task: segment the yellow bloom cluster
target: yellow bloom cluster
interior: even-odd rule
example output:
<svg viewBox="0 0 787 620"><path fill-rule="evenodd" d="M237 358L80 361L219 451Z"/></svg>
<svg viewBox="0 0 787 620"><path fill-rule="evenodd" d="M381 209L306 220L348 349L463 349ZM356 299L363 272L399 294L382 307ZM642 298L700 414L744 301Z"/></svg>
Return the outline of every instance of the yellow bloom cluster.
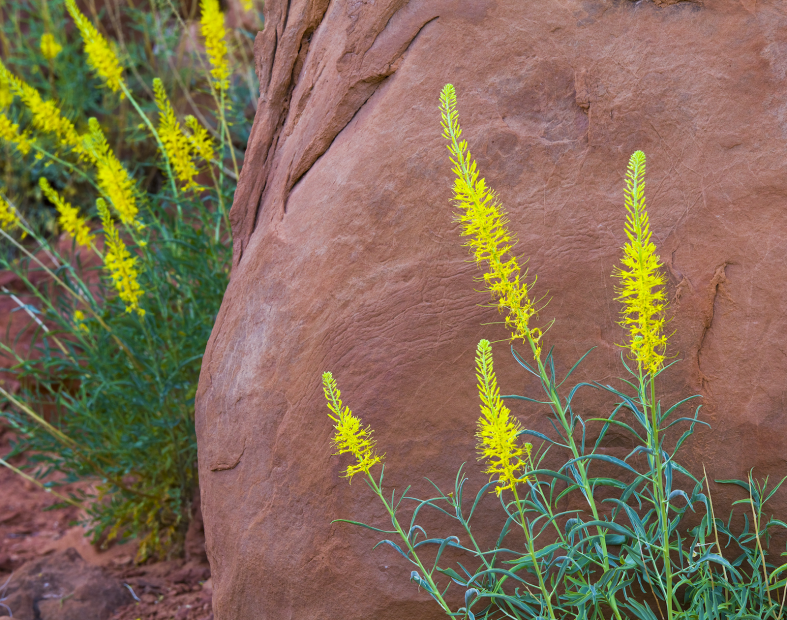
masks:
<svg viewBox="0 0 787 620"><path fill-rule="evenodd" d="M57 42L51 33L44 33L41 38L40 43L40 48L44 57L50 60L55 58L62 50L62 46Z"/></svg>
<svg viewBox="0 0 787 620"><path fill-rule="evenodd" d="M117 158L108 143L98 122L95 118L89 118L89 132L84 139L85 148L96 164L98 184L100 188L111 201L122 223L139 229L142 225L137 220L138 211L135 188L132 178Z"/></svg>
<svg viewBox="0 0 787 620"><path fill-rule="evenodd" d="M108 41L104 38L87 18L77 7L74 0L65 0L66 7L77 27L83 40L85 52L90 66L105 82L108 88L115 92L122 89L123 82L122 74L123 69L115 52Z"/></svg>
<svg viewBox="0 0 787 620"><path fill-rule="evenodd" d="M188 136L184 133L167 96L166 92L160 79L156 77L153 81L156 105L159 111L159 117L158 132L167 157L175 175L180 182L184 184L184 189L195 189L199 187L193 180L199 171L193 161L192 146Z"/></svg>
<svg viewBox="0 0 787 620"><path fill-rule="evenodd" d="M73 317L74 323L77 328L81 331L85 333L89 333L89 328L85 321L85 316L83 312L79 310L76 310Z"/></svg>
<svg viewBox="0 0 787 620"><path fill-rule="evenodd" d="M63 199L51 186L45 177L39 178L39 185L43 193L55 207L59 215L58 221L62 229L66 231L80 246L89 247L93 239L91 231L86 222L86 218L79 215L79 210Z"/></svg>
<svg viewBox="0 0 787 620"><path fill-rule="evenodd" d="M19 97L32 114L32 122L34 127L41 131L55 134L62 146L72 149L80 155L84 153L81 137L71 121L63 117L56 103L50 100L44 101L38 91L14 75L0 61L0 82L4 82L8 87L12 95Z"/></svg>
<svg viewBox="0 0 787 620"><path fill-rule="evenodd" d="M382 462L383 458L375 453L376 443L372 437L373 432L370 427L362 428L360 419L353 415L350 409L342 404L340 392L331 372L325 372L322 376L323 389L330 410L334 415L329 414L330 419L335 421L333 443L338 449L337 455L348 453L354 455L357 464L347 466L345 476L351 480L354 475L362 472L368 474L371 467L378 463Z"/></svg>
<svg viewBox="0 0 787 620"><path fill-rule="evenodd" d="M194 116L189 115L185 117L186 125L191 132L187 137L191 146L194 151L205 163L210 164L215 157L213 142L206 128L202 126Z"/></svg>
<svg viewBox="0 0 787 620"><path fill-rule="evenodd" d="M502 491L508 489L513 490L516 484L527 480L526 470L527 466L526 460L530 456L532 444L519 445L517 436L521 429L519 421L511 417L510 411L502 402L494 371L491 344L486 340L481 340L478 345L476 355L476 373L482 414L478 421L478 431L476 435L478 442L479 460L486 461L487 465L485 472L492 478L497 477L496 492L499 496Z"/></svg>
<svg viewBox="0 0 787 620"><path fill-rule="evenodd" d="M628 241L623 248L622 267L615 269L614 276L620 279L622 286L616 290L618 294L617 300L623 304L621 325L628 329L630 338L627 346L641 369L652 375L658 372L663 364L667 338L663 331L665 321L664 314L666 307L665 278L660 269L662 265L652 241L644 195L646 158L643 152L637 151L630 158L626 177L625 206L627 211L626 230Z"/></svg>
<svg viewBox="0 0 787 620"><path fill-rule="evenodd" d="M205 46L211 67L211 74L215 81L215 85L219 90L228 88L230 73L227 56L226 33L224 22L224 16L220 9L218 0L200 0L201 14L201 33L205 40Z"/></svg>
<svg viewBox="0 0 787 620"><path fill-rule="evenodd" d="M0 113L0 138L10 143L15 145L17 149L21 154L26 155L30 150L32 145L27 136L19 132L18 125L13 123L5 114Z"/></svg>
<svg viewBox="0 0 787 620"><path fill-rule="evenodd" d="M126 312L136 311L140 317L144 316L145 310L140 307L139 302L144 293L138 282L137 259L131 256L125 244L120 238L119 234L111 218L106 202L102 199L97 199L97 205L104 229L105 242L104 247L104 258L105 266L110 273L114 285L126 307Z"/></svg>
<svg viewBox="0 0 787 620"><path fill-rule="evenodd" d="M20 222L16 211L7 201L4 197L0 196L0 228L7 232L19 226Z"/></svg>
<svg viewBox="0 0 787 620"><path fill-rule="evenodd" d="M454 87L448 83L441 92L440 104L444 136L449 142L448 146L456 177L454 184L454 202L460 210L457 219L463 226L462 235L469 237L468 245L472 250L477 263L486 263L489 270L482 276L486 286L496 300L499 310L506 313L506 325L512 332L512 338L532 342L537 356L540 352L541 329L530 327L530 319L538 312L529 296L529 287L512 251L516 241L507 228L508 220L504 210L495 193L486 187L485 180L479 177L476 165L462 136L456 109L456 95Z"/></svg>

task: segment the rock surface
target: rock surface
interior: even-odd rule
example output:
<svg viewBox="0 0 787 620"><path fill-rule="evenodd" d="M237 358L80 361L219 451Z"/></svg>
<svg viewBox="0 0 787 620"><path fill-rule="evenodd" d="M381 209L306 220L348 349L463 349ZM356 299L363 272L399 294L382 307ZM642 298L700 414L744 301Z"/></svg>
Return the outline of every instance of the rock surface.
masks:
<svg viewBox="0 0 787 620"><path fill-rule="evenodd" d="M450 485L463 460L475 485L484 481L474 461L475 386L472 354L479 338L504 339L495 311L485 307L449 207L452 179L437 112L438 92L447 81L456 85L463 129L481 170L506 206L539 293L551 299L540 320L556 319L547 338L564 370L587 349L595 347L582 376L611 382L621 375L617 343L623 340L610 275L624 241L623 178L628 155L640 148L649 156L647 196L655 241L668 271L673 335L670 350L680 361L663 376L662 391L665 402L697 392L704 396L703 417L714 429L696 434L684 454L696 471L704 462L712 478L743 477L750 467L761 475L784 476L786 448L787 296L787 5L780 0L707 0L700 2L597 0L533 3L516 0L391 0L340 2L325 0L269 0L255 50L261 99L232 213L236 248L232 277L205 356L196 404L201 487L216 620L442 618L424 594L407 581L409 570L390 548L370 551L378 535L330 520L348 517L384 526L383 512L364 484L339 478L344 460L330 456L330 427L320 387L320 372L333 370L348 405L374 427L387 460L386 483L398 489L427 475L441 485ZM496 345L498 374L504 392L532 393L535 387L518 371L502 343ZM513 409L525 426L547 431L542 411L524 404ZM719 486L713 500L727 509L735 492ZM785 516L785 489L773 507Z"/></svg>
<svg viewBox="0 0 787 620"><path fill-rule="evenodd" d="M131 595L121 583L104 572L101 568L88 565L75 549L68 549L37 560L30 561L11 576L2 604L13 612L13 617L22 620L108 620L116 609L133 601Z"/></svg>

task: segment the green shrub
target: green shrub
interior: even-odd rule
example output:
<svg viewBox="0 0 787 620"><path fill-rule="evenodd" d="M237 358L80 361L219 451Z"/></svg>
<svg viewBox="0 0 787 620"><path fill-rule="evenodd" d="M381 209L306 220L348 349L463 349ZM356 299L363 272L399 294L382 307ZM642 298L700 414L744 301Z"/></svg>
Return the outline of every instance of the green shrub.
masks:
<svg viewBox="0 0 787 620"><path fill-rule="evenodd" d="M195 41L171 3L138 10L131 5L103 17L118 25L115 43L104 35L105 19L89 20L71 0L43 4L42 19L27 4L5 7L13 16L2 25L2 44L17 41L0 64L0 146L7 153L3 173L6 183L0 194L0 236L4 238L0 267L13 271L26 286L25 301L13 294L20 311L28 313L33 339L32 353L24 358L11 342L0 344L10 364L4 369L22 385L16 394L0 386L0 395L9 404L0 415L18 432L14 454L25 452L38 478L56 470L63 474L62 481L94 480L93 491L62 498L86 508L88 528L97 539L140 536L139 560L180 551L197 483L193 408L200 363L227 281L232 252L227 213L249 129L248 114L256 85L247 79L251 67L241 61L251 33L235 32L232 46L217 0L200 1L200 35ZM185 52L186 46L204 47L205 53ZM168 93L181 93L175 107ZM72 242L57 241L61 232ZM193 115L180 116L182 106Z"/></svg>
<svg viewBox="0 0 787 620"><path fill-rule="evenodd" d="M370 471L381 461L372 432L344 405L332 373L323 374L323 386L335 431L333 442L339 453L354 456L345 476L362 475L388 511L393 530L348 521L394 537L383 541L412 565L411 579L451 617L475 619L520 618L638 618L642 620L726 618L781 618L787 593L786 565L776 566L766 560L765 549L774 529L787 527L787 523L765 516L765 505L782 483L770 489L754 480L724 481L744 488L742 530L716 517L707 478L695 476L678 462L678 452L699 423L699 407L691 411L693 396L667 406L656 397L666 353L664 274L650 234L644 193L645 155L638 151L630 158L625 191L627 241L620 266L613 274L619 282L616 299L622 303L621 324L629 334L620 360L625 374L618 387L594 382L567 383L584 356L563 377L557 377L552 350L547 350L528 282L513 251L514 240L507 227L508 219L495 193L487 188L461 136L453 86L447 85L441 95L442 124L454 167L456 215L494 305L503 313L513 341L525 344L527 355L510 348L516 363L540 381L541 396L501 396L494 371L491 343L480 340L475 358L481 409L477 433L479 457L490 479L474 497L465 497L467 478L462 467L448 493L433 481L434 495L424 499L393 491L389 498L383 487L384 464L377 478ZM522 427L506 406L505 399L520 399L547 413L555 434L551 436ZM506 519L493 547L484 548L478 540L489 539L488 523L472 521L480 504L496 497ZM612 427L631 436L636 446L624 460L603 453L604 440ZM610 403L606 417L583 417L579 393L589 389L607 395ZM453 520L454 530L444 535L428 534L419 523L423 511L435 510ZM521 442L524 436L540 443L539 448ZM414 507L408 515L402 506L405 499ZM460 595L447 596L452 585L460 589Z"/></svg>

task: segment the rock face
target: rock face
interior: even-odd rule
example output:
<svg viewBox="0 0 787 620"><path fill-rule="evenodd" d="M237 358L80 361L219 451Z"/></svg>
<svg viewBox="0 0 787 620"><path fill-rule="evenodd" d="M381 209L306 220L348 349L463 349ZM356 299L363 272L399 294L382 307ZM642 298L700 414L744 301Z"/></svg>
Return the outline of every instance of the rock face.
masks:
<svg viewBox="0 0 787 620"><path fill-rule="evenodd" d="M73 548L27 563L12 575L3 594L1 611L10 610L18 620L108 620L115 609L133 602L131 595L121 583L107 575L101 568L88 565Z"/></svg>
<svg viewBox="0 0 787 620"><path fill-rule="evenodd" d="M787 303L787 5L781 0L707 0L700 2L593 0L531 3L520 0L392 0L332 2L325 0L270 0L255 52L262 95L232 213L236 248L232 277L205 356L197 402L201 490L217 620L439 618L436 607L408 581L409 570L390 548L371 549L378 535L330 520L347 517L385 527L384 514L364 484L339 478L345 461L331 455L329 425L320 385L320 372L332 369L348 405L374 428L387 461L386 484L400 489L425 477L449 486L463 460L475 485L485 480L474 460L474 424L478 414L472 356L478 339L502 340L506 335L479 288L451 215L451 172L439 124L438 93L446 82L455 84L463 129L480 169L506 206L539 293L551 299L540 321L556 320L546 337L564 370L592 346L583 377L612 382L622 374L616 343L623 341L610 275L624 239L623 178L628 157L637 148L648 154L648 203L654 237L669 276L672 323L671 352L680 361L666 372L661 388L665 402L697 392L704 396L703 418L714 426L689 442L684 460L715 478L786 474ZM535 393L502 344L494 348L503 392ZM524 404L513 409L525 426L547 430L542 409ZM713 500L726 511L735 491L719 486ZM783 490L774 505L783 519L787 504Z"/></svg>

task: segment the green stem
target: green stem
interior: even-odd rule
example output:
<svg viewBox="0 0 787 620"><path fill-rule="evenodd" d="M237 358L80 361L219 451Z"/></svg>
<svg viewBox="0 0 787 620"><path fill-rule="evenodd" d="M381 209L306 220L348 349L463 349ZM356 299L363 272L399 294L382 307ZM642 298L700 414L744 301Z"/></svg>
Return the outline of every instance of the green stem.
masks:
<svg viewBox="0 0 787 620"><path fill-rule="evenodd" d="M225 114L225 88L220 88L220 105L219 107L222 131L226 137L227 143L233 164L233 168L236 181L239 177L239 172L236 158Z"/></svg>
<svg viewBox="0 0 787 620"><path fill-rule="evenodd" d="M520 524L524 532L529 554L539 581L539 587L545 599L549 614L552 620L556 618L552 604L551 598L551 594L547 589L543 577L535 552L534 544L531 533L528 528L524 514L523 506L519 499L515 483L512 487L512 489L520 518Z"/></svg>
<svg viewBox="0 0 787 620"><path fill-rule="evenodd" d="M54 491L38 480L15 467L0 457L0 465L4 466L23 478L24 479L40 487L46 492L51 494L62 501L67 503L80 509L84 507L83 505L70 498L64 496Z"/></svg>
<svg viewBox="0 0 787 620"><path fill-rule="evenodd" d="M662 543L662 557L664 565L665 585L665 600L667 611L667 620L672 620L674 615L673 606L675 596L670 555L668 503L665 493L662 475L662 468L659 431L658 409L656 405L655 386L654 378L642 375L641 364L639 369L640 377L641 401L643 405L643 414L647 419L647 408L650 407L651 427L650 437L651 443L650 448L652 452L654 493L660 524ZM645 384L646 380L649 385L649 399Z"/></svg>
<svg viewBox="0 0 787 620"><path fill-rule="evenodd" d="M382 490L367 469L366 473L372 487L377 495L383 503L391 519L392 523L410 552L415 562L422 572L432 591L432 595L447 615L452 616L452 611L441 595L437 586L433 580L430 572L426 570L417 554L408 537L404 532L399 523L393 508L382 494Z"/></svg>
<svg viewBox="0 0 787 620"><path fill-rule="evenodd" d="M541 361L538 346L532 338L528 337L533 355L537 363L543 385L549 385L548 395L558 416L568 441L574 459L578 459L581 455L573 436L573 430L570 426L560 398ZM599 521L600 519L593 492L588 479L585 461L577 461L576 465L579 472L585 495L595 521ZM606 541L606 529L599 526L597 530L602 549L602 557L604 572L610 571L610 566ZM624 620L618 608L617 602L614 595L607 598L617 620Z"/></svg>

